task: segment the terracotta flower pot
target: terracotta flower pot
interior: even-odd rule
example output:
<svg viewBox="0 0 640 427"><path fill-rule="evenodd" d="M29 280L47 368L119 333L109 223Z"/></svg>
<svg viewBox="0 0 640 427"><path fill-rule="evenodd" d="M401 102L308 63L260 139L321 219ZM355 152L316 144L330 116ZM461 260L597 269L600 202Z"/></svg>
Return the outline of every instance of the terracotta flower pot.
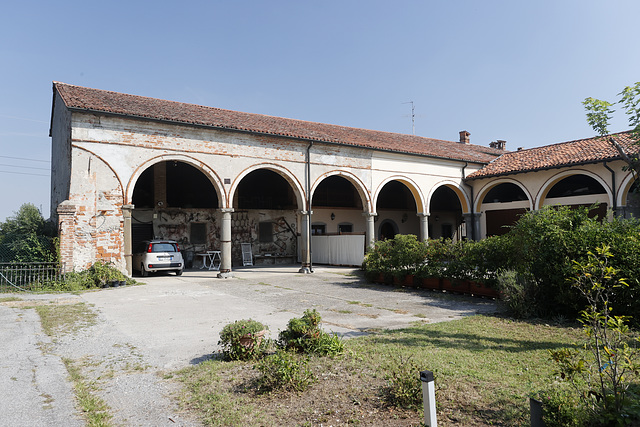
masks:
<svg viewBox="0 0 640 427"><path fill-rule="evenodd" d="M241 337L239 339L241 345L249 350L255 346L260 346L263 339L264 335L266 335L268 331L267 330L263 330L253 334L248 334Z"/></svg>

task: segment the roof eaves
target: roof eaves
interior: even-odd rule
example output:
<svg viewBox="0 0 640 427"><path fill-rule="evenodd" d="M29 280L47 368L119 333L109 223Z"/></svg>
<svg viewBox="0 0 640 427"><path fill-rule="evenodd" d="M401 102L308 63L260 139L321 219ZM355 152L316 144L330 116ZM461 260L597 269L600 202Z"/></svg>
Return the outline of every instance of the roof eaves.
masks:
<svg viewBox="0 0 640 427"><path fill-rule="evenodd" d="M564 163L560 164L528 169L521 169L508 171L497 173L482 175L473 176L475 173L465 178L466 181L479 180L477 179L493 178L503 176L513 175L525 173L538 172L546 170L559 169L574 166L580 166L618 160L623 160L619 155L615 157L611 157L572 163Z"/></svg>
<svg viewBox="0 0 640 427"><path fill-rule="evenodd" d="M119 117L127 117L147 121L164 123L176 125L187 125L201 128L222 130L233 132L240 132L257 135L276 136L282 137L290 139L330 144L333 145L358 147L376 151L405 154L428 158L453 161L463 161L475 164L484 165L490 163L479 160L460 158L456 158L419 153L403 150L398 150L376 147L372 147L351 143L341 141L335 138L331 139L313 138L282 133L264 131L260 131L234 126L229 126L192 122L184 120L174 120L162 118L144 116L127 113L114 112L84 107L66 106L70 111L101 114Z"/></svg>

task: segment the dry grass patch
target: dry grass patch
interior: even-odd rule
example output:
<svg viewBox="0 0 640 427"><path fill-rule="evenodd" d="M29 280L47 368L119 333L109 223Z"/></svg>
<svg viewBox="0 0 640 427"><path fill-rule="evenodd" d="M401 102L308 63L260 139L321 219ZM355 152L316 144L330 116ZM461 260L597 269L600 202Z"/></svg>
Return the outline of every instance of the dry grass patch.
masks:
<svg viewBox="0 0 640 427"><path fill-rule="evenodd" d="M400 330L378 332L369 336L346 341L347 354L334 358L312 358L308 365L319 380L304 392L276 392L262 396L255 388L255 380L258 374L252 363L212 360L182 371L177 375L185 383L184 406L199 413L206 425L254 426L261 425L362 425L418 426L422 420L421 410L399 409L388 404L388 372L401 360L410 360L417 366L434 372L439 426L527 425L529 414L528 396L548 385L554 368L549 358L548 350L572 345L580 336L579 329L532 322L521 322L497 317L475 316L455 321L417 326Z"/></svg>

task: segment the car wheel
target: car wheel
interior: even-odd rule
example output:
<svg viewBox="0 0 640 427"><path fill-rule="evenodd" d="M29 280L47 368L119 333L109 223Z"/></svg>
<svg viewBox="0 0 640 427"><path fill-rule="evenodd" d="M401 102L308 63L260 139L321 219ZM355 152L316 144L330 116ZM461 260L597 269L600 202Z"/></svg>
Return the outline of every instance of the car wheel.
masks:
<svg viewBox="0 0 640 427"><path fill-rule="evenodd" d="M141 272L141 276L143 277L147 277L149 273L148 272L145 268L143 263L142 265L141 263L141 269L140 267Z"/></svg>
<svg viewBox="0 0 640 427"><path fill-rule="evenodd" d="M177 276L181 276L183 272L183 271L181 268L180 270L176 270L176 274Z"/></svg>

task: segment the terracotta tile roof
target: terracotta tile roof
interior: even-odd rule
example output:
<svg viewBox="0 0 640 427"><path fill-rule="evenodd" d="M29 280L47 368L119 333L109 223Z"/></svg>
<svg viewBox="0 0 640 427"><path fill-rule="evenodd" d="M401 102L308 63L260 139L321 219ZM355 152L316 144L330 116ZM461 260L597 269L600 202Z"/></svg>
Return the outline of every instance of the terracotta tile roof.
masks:
<svg viewBox="0 0 640 427"><path fill-rule="evenodd" d="M608 137L594 137L590 138L559 143L546 146L505 153L483 168L469 175L467 179L476 179L555 168L621 159L617 149L608 141ZM632 143L631 131L610 135L629 153L637 153L640 148Z"/></svg>
<svg viewBox="0 0 640 427"><path fill-rule="evenodd" d="M66 106L71 110L103 113L192 125L288 137L304 140L340 144L403 153L486 164L505 152L493 148L402 134L355 128L240 112L101 90L54 82L53 89L59 93Z"/></svg>

